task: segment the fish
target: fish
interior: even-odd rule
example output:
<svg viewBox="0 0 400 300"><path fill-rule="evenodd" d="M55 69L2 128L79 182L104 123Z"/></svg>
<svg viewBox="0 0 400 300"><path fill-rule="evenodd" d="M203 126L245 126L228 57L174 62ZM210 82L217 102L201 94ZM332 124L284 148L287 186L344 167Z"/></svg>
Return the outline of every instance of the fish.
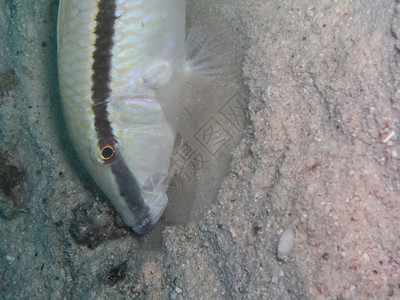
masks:
<svg viewBox="0 0 400 300"><path fill-rule="evenodd" d="M168 202L167 190L170 161L176 136L176 130L169 122L163 109L174 98L178 98L183 86L186 61L185 52L186 0L60 0L59 7L57 33L57 54L59 86L63 112L69 135L77 156L94 181L104 193L125 224L132 228L138 234L147 234L162 215Z"/></svg>

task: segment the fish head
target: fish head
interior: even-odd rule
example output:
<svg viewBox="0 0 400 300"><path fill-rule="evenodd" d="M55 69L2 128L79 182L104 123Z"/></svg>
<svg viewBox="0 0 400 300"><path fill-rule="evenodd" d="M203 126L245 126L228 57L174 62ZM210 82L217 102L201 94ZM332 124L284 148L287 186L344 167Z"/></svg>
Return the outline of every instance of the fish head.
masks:
<svg viewBox="0 0 400 300"><path fill-rule="evenodd" d="M153 96L141 94L114 98L108 102L108 119L112 130L112 135L101 136L100 130L93 140L91 148L90 160L82 158L91 176L100 188L106 195L112 205L121 217L125 224L133 228L137 234L146 234L160 218L168 202L167 192L171 176L168 176L170 159L174 143L175 135L166 122L160 106Z"/></svg>

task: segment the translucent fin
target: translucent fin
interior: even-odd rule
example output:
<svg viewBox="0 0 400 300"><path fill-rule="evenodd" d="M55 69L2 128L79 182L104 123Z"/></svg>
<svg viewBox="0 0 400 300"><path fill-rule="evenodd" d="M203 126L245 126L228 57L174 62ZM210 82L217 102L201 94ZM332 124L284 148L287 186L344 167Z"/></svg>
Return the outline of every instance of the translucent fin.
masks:
<svg viewBox="0 0 400 300"><path fill-rule="evenodd" d="M201 188L202 199L214 199L206 196L209 192L209 188L217 190L219 182L214 179L226 171L220 165L228 165L231 150L241 137L245 121L239 93L241 89L241 58L239 46L233 47L229 39L214 34L215 30L196 26L188 32L185 53L185 58L179 70L174 69L172 77L168 84L154 90L157 100L161 105L165 116L171 127L177 131L178 135L171 159L169 174L175 173L174 181L178 183L177 192L173 194L169 193L170 198L164 221L168 224L185 224L191 219L197 218L203 210L210 202L205 200L194 203L197 191ZM160 213L156 214L154 209L154 218L159 217ZM231 121L235 118L239 119L236 123Z"/></svg>
<svg viewBox="0 0 400 300"><path fill-rule="evenodd" d="M163 61L157 63L153 65L144 72L144 77L143 79L145 86L155 89L167 86L170 82L173 75L173 73L171 65L167 61Z"/></svg>
<svg viewBox="0 0 400 300"><path fill-rule="evenodd" d="M189 30L186 40L186 70L209 78L218 78L225 79L237 76L238 74L238 59L236 54L232 45L233 41L229 41L226 37L219 35L204 27L200 26L196 26Z"/></svg>
<svg viewBox="0 0 400 300"><path fill-rule="evenodd" d="M202 144L195 135L198 130L207 122L211 115L216 114L223 103L229 97L236 92L239 87L235 84L240 72L240 64L234 49L228 41L228 39L210 34L212 31L200 26L196 26L188 32L186 44L184 64L182 70L175 70L169 84L155 90L156 97L162 107L167 120L176 131L178 132L185 142L190 142L192 146L204 152L205 156L209 154Z"/></svg>
<svg viewBox="0 0 400 300"><path fill-rule="evenodd" d="M162 215L166 207L168 202L168 198L165 192L164 194L159 194L159 196L157 200L157 207L156 205L150 206L150 212L151 220L152 224L155 224L159 219Z"/></svg>
<svg viewBox="0 0 400 300"><path fill-rule="evenodd" d="M146 234L151 230L153 226L159 219L162 215L166 207L168 202L168 198L166 194L164 193L159 195L157 203L158 206L150 205L148 206L149 210L149 213L148 218L144 219L142 223L137 225L136 226L132 228L136 233L141 235Z"/></svg>
<svg viewBox="0 0 400 300"><path fill-rule="evenodd" d="M155 224L161 216L168 202L168 198L166 194L166 191L169 185L170 181L170 177L165 173L155 173L148 177L145 182L142 188L143 197L147 205L149 206L150 210L151 223Z"/></svg>

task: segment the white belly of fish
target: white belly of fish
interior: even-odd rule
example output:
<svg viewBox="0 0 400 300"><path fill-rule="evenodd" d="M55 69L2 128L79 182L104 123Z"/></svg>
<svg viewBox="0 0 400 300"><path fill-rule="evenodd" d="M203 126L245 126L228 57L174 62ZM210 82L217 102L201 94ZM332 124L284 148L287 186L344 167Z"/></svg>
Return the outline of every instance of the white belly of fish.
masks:
<svg viewBox="0 0 400 300"><path fill-rule="evenodd" d="M185 27L185 1L177 0L114 0L60 0L58 31L58 61L60 90L65 118L76 153L94 180L108 197L111 203L127 225L131 226L137 233L146 233L161 215L167 203L166 188L165 184L160 184L153 190L143 189L143 185L155 174L167 174L175 138L175 134L167 122L160 104L162 100L157 92L159 88L168 88L175 73L182 70L184 61Z"/></svg>

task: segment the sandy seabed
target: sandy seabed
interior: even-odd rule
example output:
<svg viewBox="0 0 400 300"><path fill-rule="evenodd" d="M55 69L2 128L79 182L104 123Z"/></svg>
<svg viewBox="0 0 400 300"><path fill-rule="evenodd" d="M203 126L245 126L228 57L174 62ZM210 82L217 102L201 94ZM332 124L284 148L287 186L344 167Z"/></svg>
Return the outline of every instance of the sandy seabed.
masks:
<svg viewBox="0 0 400 300"><path fill-rule="evenodd" d="M70 144L63 120L57 82L56 57L56 29L58 1L16 1L0 2L0 124L0 298L5 299L365 299L400 299L400 208L399 177L400 41L400 4L395 1L332 1L328 0L294 1L222 1L217 5L208 0L189 5L188 22L196 23L204 18L215 30L227 28L237 34L237 47L244 50L242 69L244 86L240 101L248 106L248 124L238 145L232 150L233 156L211 170L216 179L207 179L207 168L198 174L190 206L176 210L148 236L139 237L123 226L81 166ZM284 256L277 253L280 236L285 229L294 229L296 241L291 252ZM193 215L184 222L179 213ZM211 193L205 193L212 184Z"/></svg>

